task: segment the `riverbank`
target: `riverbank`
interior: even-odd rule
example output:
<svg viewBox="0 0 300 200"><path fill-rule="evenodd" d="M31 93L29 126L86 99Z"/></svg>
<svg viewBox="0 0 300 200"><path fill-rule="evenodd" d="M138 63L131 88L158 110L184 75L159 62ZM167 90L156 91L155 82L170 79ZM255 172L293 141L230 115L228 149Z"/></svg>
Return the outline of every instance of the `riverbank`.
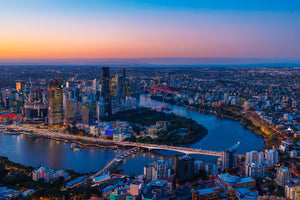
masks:
<svg viewBox="0 0 300 200"><path fill-rule="evenodd" d="M267 127L265 124L256 122L259 120L254 121L253 118L255 118L254 114L250 112L241 113L239 108L237 107L232 108L231 106L226 107L226 106L215 107L201 106L201 107L194 105L187 105L183 103L180 103L166 99L164 99L164 101L172 105L181 106L191 110L206 114L213 115L217 118L229 119L235 121L239 122L243 127L253 132L264 140L264 149L272 148L273 145L277 145L280 143L280 139L281 139L278 134L273 134L275 133L279 133L271 128ZM151 96L150 98L157 101L163 102L163 99Z"/></svg>
<svg viewBox="0 0 300 200"><path fill-rule="evenodd" d="M27 125L10 125L9 127L15 130L20 134L24 134L31 137L42 137L47 138L53 140L69 143L74 143L79 144L81 148L83 148L89 146L101 148L105 148L116 149L118 145L119 146L129 146L131 145L127 143L126 144L121 144L116 141L108 140L97 138L85 136L66 134L68 133L63 133L62 134L63 130L59 131L53 131L53 130L37 128L33 126ZM8 134L6 133L4 132L4 134Z"/></svg>

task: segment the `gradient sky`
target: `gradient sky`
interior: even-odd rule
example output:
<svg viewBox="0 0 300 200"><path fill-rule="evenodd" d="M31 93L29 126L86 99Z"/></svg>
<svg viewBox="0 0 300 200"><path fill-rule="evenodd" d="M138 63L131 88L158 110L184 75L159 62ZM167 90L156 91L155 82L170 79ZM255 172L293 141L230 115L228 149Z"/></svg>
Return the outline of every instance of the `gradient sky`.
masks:
<svg viewBox="0 0 300 200"><path fill-rule="evenodd" d="M179 0L146 0L142 1L124 0L0 0L0 59L31 58L37 59L46 58L159 58L167 57L218 58L263 58L300 59L300 0L225 0Z"/></svg>

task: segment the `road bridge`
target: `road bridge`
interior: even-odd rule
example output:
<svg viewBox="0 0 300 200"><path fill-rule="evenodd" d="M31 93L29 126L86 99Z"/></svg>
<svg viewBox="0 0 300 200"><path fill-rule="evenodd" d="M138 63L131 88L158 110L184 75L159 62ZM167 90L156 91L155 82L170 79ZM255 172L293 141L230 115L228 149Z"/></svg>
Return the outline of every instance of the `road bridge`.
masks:
<svg viewBox="0 0 300 200"><path fill-rule="evenodd" d="M173 146L162 145L144 144L138 144L137 146L141 148L145 148L149 150L156 150L154 149L161 150L166 150L178 152L186 154L199 154L213 156L221 157L222 156L222 152L214 151L199 149L183 147Z"/></svg>
<svg viewBox="0 0 300 200"><path fill-rule="evenodd" d="M118 158L124 154L125 154L129 152L134 151L139 148L137 147L133 147L135 148L132 148L128 150L124 151L120 153L112 160L101 170L93 175L73 185L63 189L63 190L70 189L74 188L84 183L89 179L92 179L100 175L112 165Z"/></svg>

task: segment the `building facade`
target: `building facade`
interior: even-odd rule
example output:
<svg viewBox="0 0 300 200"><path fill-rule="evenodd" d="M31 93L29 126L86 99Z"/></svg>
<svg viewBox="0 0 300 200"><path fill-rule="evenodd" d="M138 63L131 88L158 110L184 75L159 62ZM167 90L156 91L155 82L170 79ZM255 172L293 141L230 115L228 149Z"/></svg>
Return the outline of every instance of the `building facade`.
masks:
<svg viewBox="0 0 300 200"><path fill-rule="evenodd" d="M48 87L48 98L49 103L48 110L48 122L50 126L57 125L62 125L63 123L64 114L63 111L63 80L61 79L54 79L50 81Z"/></svg>
<svg viewBox="0 0 300 200"><path fill-rule="evenodd" d="M283 168L278 168L277 171L276 176L276 180L277 184L283 187L287 186L285 185L290 185L291 181L291 173L287 167L281 167Z"/></svg>
<svg viewBox="0 0 300 200"><path fill-rule="evenodd" d="M110 79L110 68L108 67L102 67L101 82L102 88L102 96L104 100L105 106L105 113L109 115L112 114L111 97Z"/></svg>

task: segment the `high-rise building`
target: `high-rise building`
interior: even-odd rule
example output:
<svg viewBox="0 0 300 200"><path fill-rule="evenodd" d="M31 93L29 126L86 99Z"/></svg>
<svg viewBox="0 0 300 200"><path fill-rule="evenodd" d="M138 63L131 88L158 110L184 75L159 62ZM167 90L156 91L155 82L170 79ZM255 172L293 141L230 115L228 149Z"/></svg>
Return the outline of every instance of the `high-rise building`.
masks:
<svg viewBox="0 0 300 200"><path fill-rule="evenodd" d="M170 169L168 167L168 162L165 160L159 160L154 162L154 175L155 175L154 179L167 179L170 175Z"/></svg>
<svg viewBox="0 0 300 200"><path fill-rule="evenodd" d="M263 177L265 172L265 168L264 165L263 165L259 163L246 163L245 166L245 170L246 176L254 178Z"/></svg>
<svg viewBox="0 0 300 200"><path fill-rule="evenodd" d="M96 93L99 89L99 83L98 79L95 78L93 81L92 86L93 93L96 94Z"/></svg>
<svg viewBox="0 0 300 200"><path fill-rule="evenodd" d="M102 96L97 103L96 106L96 114L98 123L100 122L100 118L104 116L105 109L105 105L103 101L103 100Z"/></svg>
<svg viewBox="0 0 300 200"><path fill-rule="evenodd" d="M262 163L264 160L264 154L263 152L251 151L252 152L247 152L246 155L245 160L245 164L250 163Z"/></svg>
<svg viewBox="0 0 300 200"><path fill-rule="evenodd" d="M122 74L120 84L120 89L121 95L120 93L121 99L122 100L120 101L125 102L125 94L126 78L126 74L125 67L123 67L122 70Z"/></svg>
<svg viewBox="0 0 300 200"><path fill-rule="evenodd" d="M24 121L45 121L45 117L47 116L47 110L48 112L47 104L37 103L30 103L26 102L24 105L24 112L25 114Z"/></svg>
<svg viewBox="0 0 300 200"><path fill-rule="evenodd" d="M285 195L287 196L284 196L288 199L295 200L299 200L300 198L300 185L298 184L296 185L290 186L286 185L285 188Z"/></svg>
<svg viewBox="0 0 300 200"><path fill-rule="evenodd" d="M111 89L112 101L115 105L115 106L119 104L121 102L120 89L120 77L117 73L115 76L111 77L111 82L110 87Z"/></svg>
<svg viewBox="0 0 300 200"><path fill-rule="evenodd" d="M71 100L66 100L65 116L65 118L67 121L73 119L75 119L75 101L70 99Z"/></svg>
<svg viewBox="0 0 300 200"><path fill-rule="evenodd" d="M48 89L49 94L48 95L49 100L49 104L48 111L49 109L48 116L48 122L50 126L55 125L62 125L63 123L63 80L61 79L54 79L49 82Z"/></svg>
<svg viewBox="0 0 300 200"><path fill-rule="evenodd" d="M187 155L185 156L177 157L176 160L175 165L176 172L178 175L179 179L179 183L184 183L187 181L191 181L194 175L194 159L192 158Z"/></svg>
<svg viewBox="0 0 300 200"><path fill-rule="evenodd" d="M277 163L278 159L278 153L276 149L267 149L269 150L265 150L265 161L266 167L271 167L275 165Z"/></svg>
<svg viewBox="0 0 300 200"><path fill-rule="evenodd" d="M224 151L223 150L222 160L223 170L226 169L230 169L237 168L237 163L238 155L236 150L234 149L229 149Z"/></svg>
<svg viewBox="0 0 300 200"><path fill-rule="evenodd" d="M154 167L153 163L151 163L145 166L144 167L144 174L146 181L149 181L153 179L153 175Z"/></svg>
<svg viewBox="0 0 300 200"><path fill-rule="evenodd" d="M291 173L287 167L281 167L283 168L279 168L277 169L276 180L277 184L283 187L285 187L285 186L290 184L291 182Z"/></svg>
<svg viewBox="0 0 300 200"><path fill-rule="evenodd" d="M102 95L104 99L105 105L105 113L109 115L112 114L111 99L110 81L110 68L108 67L102 67L101 84L102 82Z"/></svg>
<svg viewBox="0 0 300 200"><path fill-rule="evenodd" d="M20 92L22 88L21 82L16 82L16 88L17 92Z"/></svg>
<svg viewBox="0 0 300 200"><path fill-rule="evenodd" d="M198 160L194 161L194 173L197 174L200 172L201 169L202 171L203 167L203 162L201 160Z"/></svg>
<svg viewBox="0 0 300 200"><path fill-rule="evenodd" d="M205 166L205 171L207 175L217 175L218 173L218 165L215 163L206 163Z"/></svg>
<svg viewBox="0 0 300 200"><path fill-rule="evenodd" d="M92 124L92 114L91 110L85 105L83 105L81 106L82 118L82 123L85 124Z"/></svg>

